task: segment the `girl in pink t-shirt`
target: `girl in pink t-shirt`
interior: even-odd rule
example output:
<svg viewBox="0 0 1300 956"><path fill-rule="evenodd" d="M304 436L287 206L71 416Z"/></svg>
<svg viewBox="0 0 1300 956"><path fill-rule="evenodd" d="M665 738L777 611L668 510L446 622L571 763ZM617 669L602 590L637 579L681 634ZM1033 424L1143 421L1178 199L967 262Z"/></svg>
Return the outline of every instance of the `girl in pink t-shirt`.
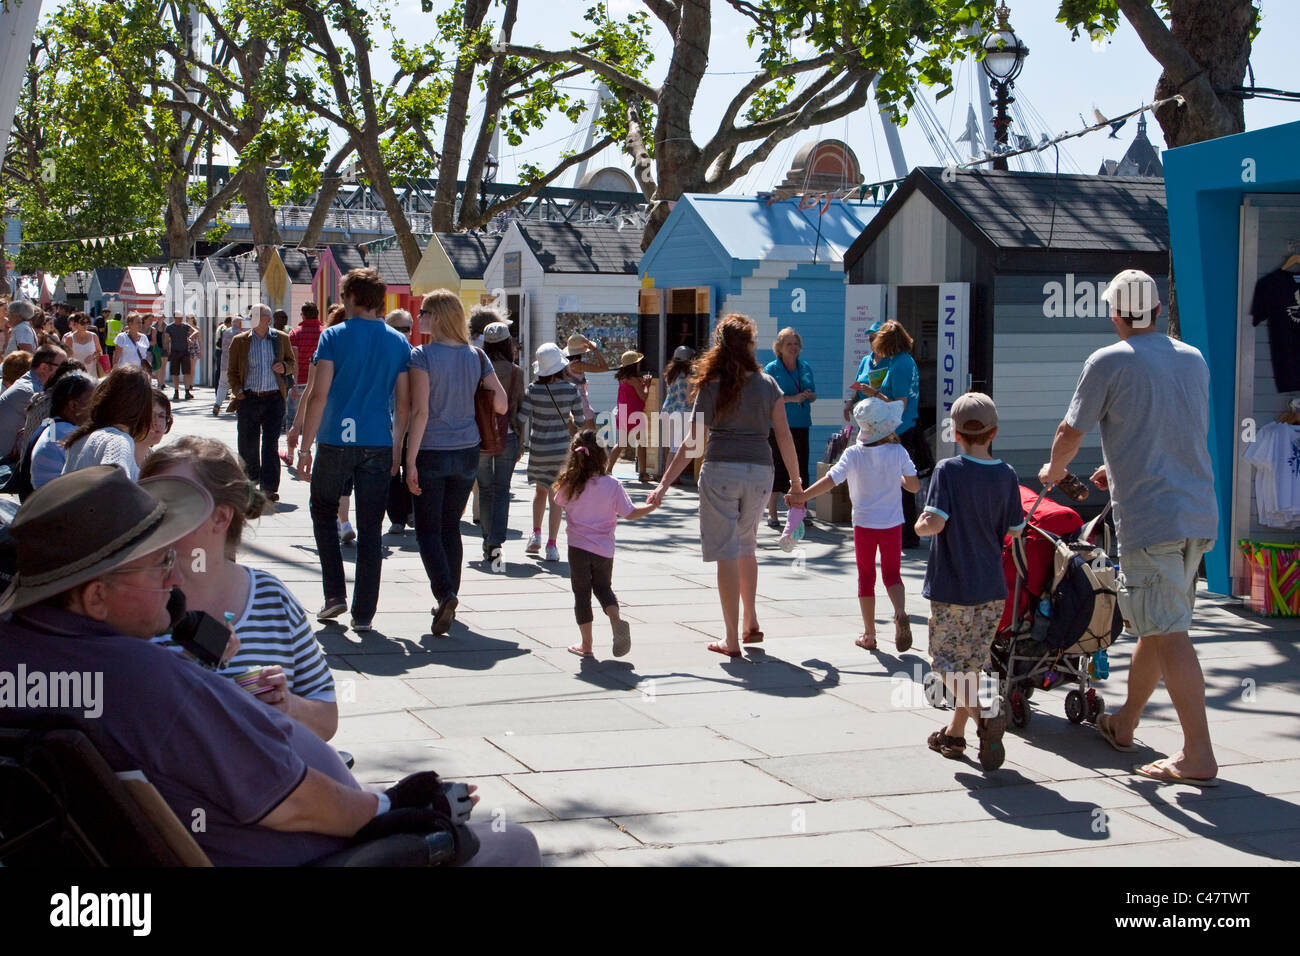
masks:
<svg viewBox="0 0 1300 956"><path fill-rule="evenodd" d="M591 596L593 591L610 621L613 632L613 654L619 657L626 655L631 645L629 624L620 617L617 599L611 587L615 544L615 530L619 516L633 521L655 510L655 505L634 506L620 482L605 474L606 454L594 430L587 429L578 433L571 442L564 468L555 483L555 502L563 508L566 515L571 586L575 596L575 614L582 641L567 648L577 656L593 655Z"/></svg>

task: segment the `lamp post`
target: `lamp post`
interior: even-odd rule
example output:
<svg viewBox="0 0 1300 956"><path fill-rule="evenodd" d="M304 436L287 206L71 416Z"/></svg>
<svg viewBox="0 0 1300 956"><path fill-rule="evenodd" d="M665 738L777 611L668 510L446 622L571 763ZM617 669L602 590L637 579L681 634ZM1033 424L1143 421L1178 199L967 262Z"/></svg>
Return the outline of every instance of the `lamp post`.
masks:
<svg viewBox="0 0 1300 956"><path fill-rule="evenodd" d="M484 215L488 206L486 185L494 182L499 168L499 161L490 151L484 159L483 182L480 188L480 216Z"/></svg>
<svg viewBox="0 0 1300 956"><path fill-rule="evenodd" d="M1008 131L1011 121L1007 109L1015 101L1010 92L1029 52L1028 48L1012 30L1009 24L1009 9L1003 0L997 10L998 23L997 29L986 36L982 44L985 54L982 65L996 95L995 105L996 109L993 121L995 142L1004 149L1008 143ZM1008 170L1007 158L998 154L993 163L993 169Z"/></svg>

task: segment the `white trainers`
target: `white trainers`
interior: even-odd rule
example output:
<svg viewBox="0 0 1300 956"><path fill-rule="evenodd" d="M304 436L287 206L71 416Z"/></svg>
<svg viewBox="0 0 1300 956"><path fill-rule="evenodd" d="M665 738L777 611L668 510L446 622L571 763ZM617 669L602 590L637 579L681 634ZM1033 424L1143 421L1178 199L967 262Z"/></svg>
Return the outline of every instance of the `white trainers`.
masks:
<svg viewBox="0 0 1300 956"><path fill-rule="evenodd" d="M541 541L539 532L534 532L530 534L525 550L526 554L536 554L540 552L541 548Z"/></svg>
<svg viewBox="0 0 1300 956"><path fill-rule="evenodd" d="M546 561L560 561L560 554L556 545L549 545L546 547L545 558Z"/></svg>
<svg viewBox="0 0 1300 956"><path fill-rule="evenodd" d="M338 530L341 543L345 545L352 545L356 540L356 533L350 522L338 522Z"/></svg>

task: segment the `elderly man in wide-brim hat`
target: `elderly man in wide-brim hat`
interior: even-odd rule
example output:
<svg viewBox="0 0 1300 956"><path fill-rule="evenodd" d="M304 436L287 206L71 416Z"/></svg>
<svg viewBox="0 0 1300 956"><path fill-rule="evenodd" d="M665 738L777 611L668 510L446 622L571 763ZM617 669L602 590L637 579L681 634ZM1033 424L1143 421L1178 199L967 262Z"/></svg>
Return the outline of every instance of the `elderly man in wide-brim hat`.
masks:
<svg viewBox="0 0 1300 956"><path fill-rule="evenodd" d="M78 701L84 728L114 770L141 770L187 827L201 810L205 826L193 828L195 839L215 865L295 865L317 860L364 841L399 832L426 833L441 829L435 808L443 790L435 774L413 774L381 795L362 790L334 751L311 730L261 702L238 685L147 640L169 629L168 597L181 579L176 563L201 557L173 551L175 543L211 517L214 504L205 489L183 478L164 477L136 485L118 467L105 465L83 469L48 482L23 504L10 528L17 550L17 572L0 601L0 612L14 612L0 624L0 715L69 709L60 697L72 687L98 686L94 701ZM454 827L458 859L469 859L483 837L484 850L474 864L536 863L536 843L526 831L495 835L487 824Z"/></svg>

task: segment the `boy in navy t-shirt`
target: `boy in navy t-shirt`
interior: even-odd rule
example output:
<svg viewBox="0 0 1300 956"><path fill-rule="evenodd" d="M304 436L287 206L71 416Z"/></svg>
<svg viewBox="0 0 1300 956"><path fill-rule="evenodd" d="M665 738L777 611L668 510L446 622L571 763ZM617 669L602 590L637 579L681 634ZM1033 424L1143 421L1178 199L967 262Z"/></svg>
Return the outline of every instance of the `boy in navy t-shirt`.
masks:
<svg viewBox="0 0 1300 956"><path fill-rule="evenodd" d="M961 455L938 462L931 479L924 514L917 520L916 531L921 537L933 536L922 594L931 601L929 644L933 670L940 675L957 704L948 727L930 734L927 744L950 760L964 756L966 720L975 720L980 741L979 759L986 772L999 768L1006 757L1002 740L1008 718L1001 708L989 716L982 716L978 696L979 679L1008 596L1002 566L1002 543L1007 532L1018 534L1025 526L1017 476L1010 466L991 456L990 446L997 433L997 411L991 397L970 391L952 404L951 417Z"/></svg>

